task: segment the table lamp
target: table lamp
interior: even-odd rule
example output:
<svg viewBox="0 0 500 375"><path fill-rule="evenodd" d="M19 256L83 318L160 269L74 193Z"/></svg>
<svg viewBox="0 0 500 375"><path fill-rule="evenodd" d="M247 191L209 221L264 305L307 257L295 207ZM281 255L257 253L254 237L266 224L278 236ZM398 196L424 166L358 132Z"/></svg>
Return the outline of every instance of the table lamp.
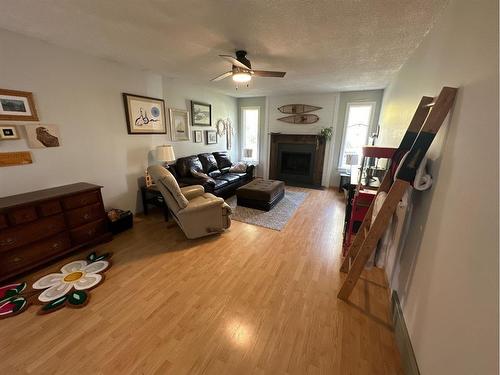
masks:
<svg viewBox="0 0 500 375"><path fill-rule="evenodd" d="M358 165L359 159L359 158L358 154L347 154L346 157L346 165Z"/></svg>
<svg viewBox="0 0 500 375"><path fill-rule="evenodd" d="M175 161L175 154L172 146L170 145L161 145L163 146L158 146L156 150L156 160L166 163L166 167L168 170L168 163L171 162ZM154 183L151 177L146 170L145 173L145 179L146 187L151 187Z"/></svg>
<svg viewBox="0 0 500 375"><path fill-rule="evenodd" d="M245 148L244 150L243 148L243 155L244 159L249 160L252 158L253 153L253 149L249 148Z"/></svg>
<svg viewBox="0 0 500 375"><path fill-rule="evenodd" d="M167 163L175 161L175 154L172 145L161 145L163 146L158 146L156 150L156 158L158 161L162 161Z"/></svg>
<svg viewBox="0 0 500 375"><path fill-rule="evenodd" d="M350 166L351 167L351 171L353 166L357 166L359 162L359 158L358 154L347 154L346 157L346 165Z"/></svg>

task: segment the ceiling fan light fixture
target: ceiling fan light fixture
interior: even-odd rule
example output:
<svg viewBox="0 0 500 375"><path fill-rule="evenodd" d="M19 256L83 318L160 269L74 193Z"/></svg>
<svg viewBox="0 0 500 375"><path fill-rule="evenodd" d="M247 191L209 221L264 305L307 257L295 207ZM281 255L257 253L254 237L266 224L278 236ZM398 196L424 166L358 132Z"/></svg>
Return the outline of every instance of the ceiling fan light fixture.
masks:
<svg viewBox="0 0 500 375"><path fill-rule="evenodd" d="M217 82L228 77L232 76L233 81L238 84L239 83L246 83L248 88L248 83L254 75L260 77L272 77L283 78L287 72L272 71L258 70L254 70L251 65L250 61L246 57L247 52L239 49L236 53L236 58L230 55L218 55L222 58L227 61L231 64L231 70L216 77L210 80L213 82Z"/></svg>
<svg viewBox="0 0 500 375"><path fill-rule="evenodd" d="M249 82L251 79L251 74L248 72L237 72L239 73L234 73L232 76L233 81L236 82L240 83L243 82Z"/></svg>

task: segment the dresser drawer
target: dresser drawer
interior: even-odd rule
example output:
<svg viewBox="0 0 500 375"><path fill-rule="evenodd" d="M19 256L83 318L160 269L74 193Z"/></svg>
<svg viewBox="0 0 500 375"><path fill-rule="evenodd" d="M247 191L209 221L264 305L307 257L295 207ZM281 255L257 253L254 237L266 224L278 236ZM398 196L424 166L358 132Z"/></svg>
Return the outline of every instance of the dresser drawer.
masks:
<svg viewBox="0 0 500 375"><path fill-rule="evenodd" d="M0 214L0 229L6 228L8 226L6 216L4 214Z"/></svg>
<svg viewBox="0 0 500 375"><path fill-rule="evenodd" d="M103 218L104 214L103 207L100 203L96 203L91 205L72 210L66 212L66 219L70 229Z"/></svg>
<svg viewBox="0 0 500 375"><path fill-rule="evenodd" d="M63 205L66 210L72 209L96 203L100 201L100 196L99 191L95 190L96 191L92 191L72 196L68 197L63 200Z"/></svg>
<svg viewBox="0 0 500 375"><path fill-rule="evenodd" d="M65 221L63 215L58 215L40 219L35 222L5 229L0 232L0 251L5 251L25 245L31 242L51 236L63 231L65 228Z"/></svg>
<svg viewBox="0 0 500 375"><path fill-rule="evenodd" d="M49 216L62 212L62 208L60 202L57 200L53 201L44 202L38 206L38 210L40 214L41 217Z"/></svg>
<svg viewBox="0 0 500 375"><path fill-rule="evenodd" d="M106 232L106 223L104 219L103 219L87 224L72 230L70 232L72 242L74 245L78 245L86 243L99 236Z"/></svg>
<svg viewBox="0 0 500 375"><path fill-rule="evenodd" d="M12 210L12 211L8 212L8 216L9 222L13 225L17 225L33 221L37 219L37 215L35 207L31 206L27 207L25 207Z"/></svg>
<svg viewBox="0 0 500 375"><path fill-rule="evenodd" d="M49 257L62 252L70 248L71 244L69 236L67 232L65 232L48 239L21 248L6 252L0 254L0 275L5 274L9 274L17 270L28 267L33 264L38 263Z"/></svg>

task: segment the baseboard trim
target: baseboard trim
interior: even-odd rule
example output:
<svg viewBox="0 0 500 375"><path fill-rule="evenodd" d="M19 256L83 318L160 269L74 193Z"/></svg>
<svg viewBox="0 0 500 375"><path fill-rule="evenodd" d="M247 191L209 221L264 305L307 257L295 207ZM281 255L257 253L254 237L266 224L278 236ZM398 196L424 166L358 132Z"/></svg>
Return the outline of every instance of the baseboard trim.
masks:
<svg viewBox="0 0 500 375"><path fill-rule="evenodd" d="M398 347L401 355L401 360L405 375L420 375L416 359L411 342L406 325L399 300L398 296L396 291L393 291L391 298L392 304L392 316L396 341Z"/></svg>

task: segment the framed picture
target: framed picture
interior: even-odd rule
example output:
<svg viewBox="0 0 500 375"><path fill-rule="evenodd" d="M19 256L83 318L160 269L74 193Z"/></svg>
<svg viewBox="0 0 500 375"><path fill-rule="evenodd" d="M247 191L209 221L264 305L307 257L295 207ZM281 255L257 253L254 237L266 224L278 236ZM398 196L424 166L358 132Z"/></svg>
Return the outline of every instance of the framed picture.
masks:
<svg viewBox="0 0 500 375"><path fill-rule="evenodd" d="M192 133L194 133L194 142L197 143L202 143L203 141L203 132L200 130L196 130Z"/></svg>
<svg viewBox="0 0 500 375"><path fill-rule="evenodd" d="M160 99L124 93L123 92L123 97L126 115L128 131L128 134L165 134L166 132L165 109L164 100Z"/></svg>
<svg viewBox="0 0 500 375"><path fill-rule="evenodd" d="M192 120L191 122L193 126L211 126L211 105L199 102L191 101L191 116Z"/></svg>
<svg viewBox="0 0 500 375"><path fill-rule="evenodd" d="M25 125L26 132L27 136L28 146L31 148L39 148L60 147L60 139L59 130L57 125Z"/></svg>
<svg viewBox="0 0 500 375"><path fill-rule="evenodd" d="M38 118L34 102L33 95L31 92L19 91L14 90L0 89L0 120L17 121L38 121Z"/></svg>
<svg viewBox="0 0 500 375"><path fill-rule="evenodd" d="M15 140L20 138L16 127L14 126L0 126L0 140Z"/></svg>
<svg viewBox="0 0 500 375"><path fill-rule="evenodd" d="M170 119L170 123L171 137L172 141L190 141L190 128L188 111L179 109L174 109L170 108L169 111Z"/></svg>
<svg viewBox="0 0 500 375"><path fill-rule="evenodd" d="M207 131L209 130L205 131L206 137L206 143L207 145L212 144L217 144L217 133L215 130Z"/></svg>

